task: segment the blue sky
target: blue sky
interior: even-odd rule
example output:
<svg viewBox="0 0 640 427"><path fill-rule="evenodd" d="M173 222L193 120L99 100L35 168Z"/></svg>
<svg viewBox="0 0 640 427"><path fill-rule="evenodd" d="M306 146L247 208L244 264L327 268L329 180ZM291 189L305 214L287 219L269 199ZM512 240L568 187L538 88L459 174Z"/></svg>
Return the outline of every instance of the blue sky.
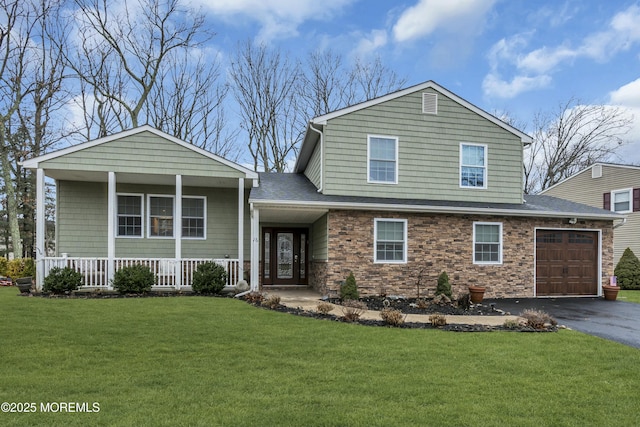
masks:
<svg viewBox="0 0 640 427"><path fill-rule="evenodd" d="M621 150L623 161L640 163L640 3L636 1L612 0L417 0L395 1L369 0L192 0L192 5L200 5L207 16L209 27L217 33L212 42L223 59L233 54L238 42L249 38L288 51L293 58L303 58L311 50L328 46L348 58L380 56L385 64L407 80L407 86L429 80L433 80L488 112L506 112L521 122L530 123L534 113L540 111L556 111L559 104L574 96L584 103L622 106L634 115L634 128L626 137L631 143Z"/></svg>

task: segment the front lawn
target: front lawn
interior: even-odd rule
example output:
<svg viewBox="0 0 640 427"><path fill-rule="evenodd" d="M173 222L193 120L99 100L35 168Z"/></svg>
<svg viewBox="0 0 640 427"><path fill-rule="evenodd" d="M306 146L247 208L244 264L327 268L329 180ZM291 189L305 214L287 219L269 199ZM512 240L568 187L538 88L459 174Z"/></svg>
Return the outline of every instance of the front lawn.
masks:
<svg viewBox="0 0 640 427"><path fill-rule="evenodd" d="M256 308L238 300L201 297L89 300L18 297L16 288L0 288L0 359L3 365L0 381L0 402L36 402L37 413L0 413L0 425L176 425L335 426L339 425L528 426L640 425L636 390L640 389L640 351L576 332L540 333L496 332L466 333L369 327L307 318ZM41 413L40 403L98 402L99 413Z"/></svg>
<svg viewBox="0 0 640 427"><path fill-rule="evenodd" d="M623 301L636 303L640 303L640 290L620 290L617 299Z"/></svg>

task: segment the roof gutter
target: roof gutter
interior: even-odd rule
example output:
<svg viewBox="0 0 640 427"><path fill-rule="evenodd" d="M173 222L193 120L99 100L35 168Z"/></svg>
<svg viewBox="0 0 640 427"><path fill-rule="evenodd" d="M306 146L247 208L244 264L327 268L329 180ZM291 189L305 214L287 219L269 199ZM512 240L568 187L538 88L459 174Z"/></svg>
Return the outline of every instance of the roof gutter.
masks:
<svg viewBox="0 0 640 427"><path fill-rule="evenodd" d="M534 211L528 210L485 208L420 205L388 204L353 203L318 201L311 201L300 203L296 201L282 200L259 201L253 200L252 202L264 208L273 207L273 208L282 207L290 208L294 206L312 208L370 210L418 213L467 214L476 215L480 214L493 215L518 216L560 218L578 218L594 220L616 220L621 218L618 214L607 215L593 215L582 213L572 212Z"/></svg>
<svg viewBox="0 0 640 427"><path fill-rule="evenodd" d="M627 221L627 216L623 217L620 223L614 225L613 228L614 229L618 228L624 225Z"/></svg>
<svg viewBox="0 0 640 427"><path fill-rule="evenodd" d="M309 124L309 128L315 132L319 134L320 148L320 184L318 189L317 190L318 193L322 193L323 189L323 175L324 155L324 151L323 132L313 127L313 123L311 121Z"/></svg>

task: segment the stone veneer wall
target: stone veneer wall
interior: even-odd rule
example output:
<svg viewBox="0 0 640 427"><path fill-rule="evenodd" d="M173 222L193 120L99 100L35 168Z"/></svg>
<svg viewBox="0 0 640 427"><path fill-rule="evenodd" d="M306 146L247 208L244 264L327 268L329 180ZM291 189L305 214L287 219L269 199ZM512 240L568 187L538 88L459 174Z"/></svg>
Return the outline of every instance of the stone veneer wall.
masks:
<svg viewBox="0 0 640 427"><path fill-rule="evenodd" d="M381 293L413 297L417 295L416 279L422 273L420 295L433 296L439 274L444 270L448 273L454 294L466 292L468 284L487 285L486 298L517 297L532 297L534 293L534 231L536 227L586 229L602 230L602 267L603 283L608 283L608 276L613 275L613 230L611 221L580 221L575 225L569 225L566 219L433 214L400 214L396 213L347 210L341 211L335 210L328 213L329 245L328 251L329 259L326 272L325 291L332 295L337 294L341 282L353 270L361 295L377 295ZM404 264L373 264L373 242L374 218L396 218L408 220L408 262ZM503 223L503 263L499 265L473 265L473 225L475 221L499 222Z"/></svg>
<svg viewBox="0 0 640 427"><path fill-rule="evenodd" d="M322 294L327 294L327 283L328 261L319 261L309 261L310 270L309 283L313 290L318 292Z"/></svg>

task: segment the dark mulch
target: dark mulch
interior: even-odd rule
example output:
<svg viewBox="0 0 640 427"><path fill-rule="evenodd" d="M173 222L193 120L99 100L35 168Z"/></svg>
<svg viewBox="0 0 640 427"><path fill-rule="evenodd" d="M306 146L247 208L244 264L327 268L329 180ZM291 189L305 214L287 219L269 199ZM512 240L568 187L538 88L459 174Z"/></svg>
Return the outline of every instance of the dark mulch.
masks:
<svg viewBox="0 0 640 427"><path fill-rule="evenodd" d="M246 300L247 302L255 306L280 312L327 321L333 321L345 323L353 323L358 325L406 329L436 329L445 331L460 332L481 332L502 331L525 332L558 332L558 327L556 325L541 329L537 329L526 326L521 326L514 328L507 328L502 325L498 326L493 326L478 324L452 324L441 326L434 326L430 323L412 322L406 322L398 326L392 326L382 320L378 320L360 319L355 322L348 322L344 317L331 314L324 314L281 305L273 308L262 305L259 302ZM480 304L473 306L468 312L453 306L448 314L455 315L504 315L505 313L495 309L490 306L487 307ZM405 299L404 302L399 301L393 308L400 309L405 303L409 309L415 309L409 304L413 304L410 299ZM360 300L365 302L370 299L368 306L371 310L378 310L378 306L375 298L364 299ZM439 311L434 307L431 312L427 311L416 312L416 314L421 314L444 313L443 309ZM328 300L335 304L339 304L340 300Z"/></svg>
<svg viewBox="0 0 640 427"><path fill-rule="evenodd" d="M494 305L475 304L464 307L458 306L455 302L442 304L429 300L412 298L392 297L383 298L381 297L366 297L359 300L366 304L368 309L379 311L387 307L399 310L405 314L430 314L439 313L447 315L474 315L478 316L487 315L496 316L509 314L495 308ZM341 304L341 299L329 299L328 301L337 305Z"/></svg>

